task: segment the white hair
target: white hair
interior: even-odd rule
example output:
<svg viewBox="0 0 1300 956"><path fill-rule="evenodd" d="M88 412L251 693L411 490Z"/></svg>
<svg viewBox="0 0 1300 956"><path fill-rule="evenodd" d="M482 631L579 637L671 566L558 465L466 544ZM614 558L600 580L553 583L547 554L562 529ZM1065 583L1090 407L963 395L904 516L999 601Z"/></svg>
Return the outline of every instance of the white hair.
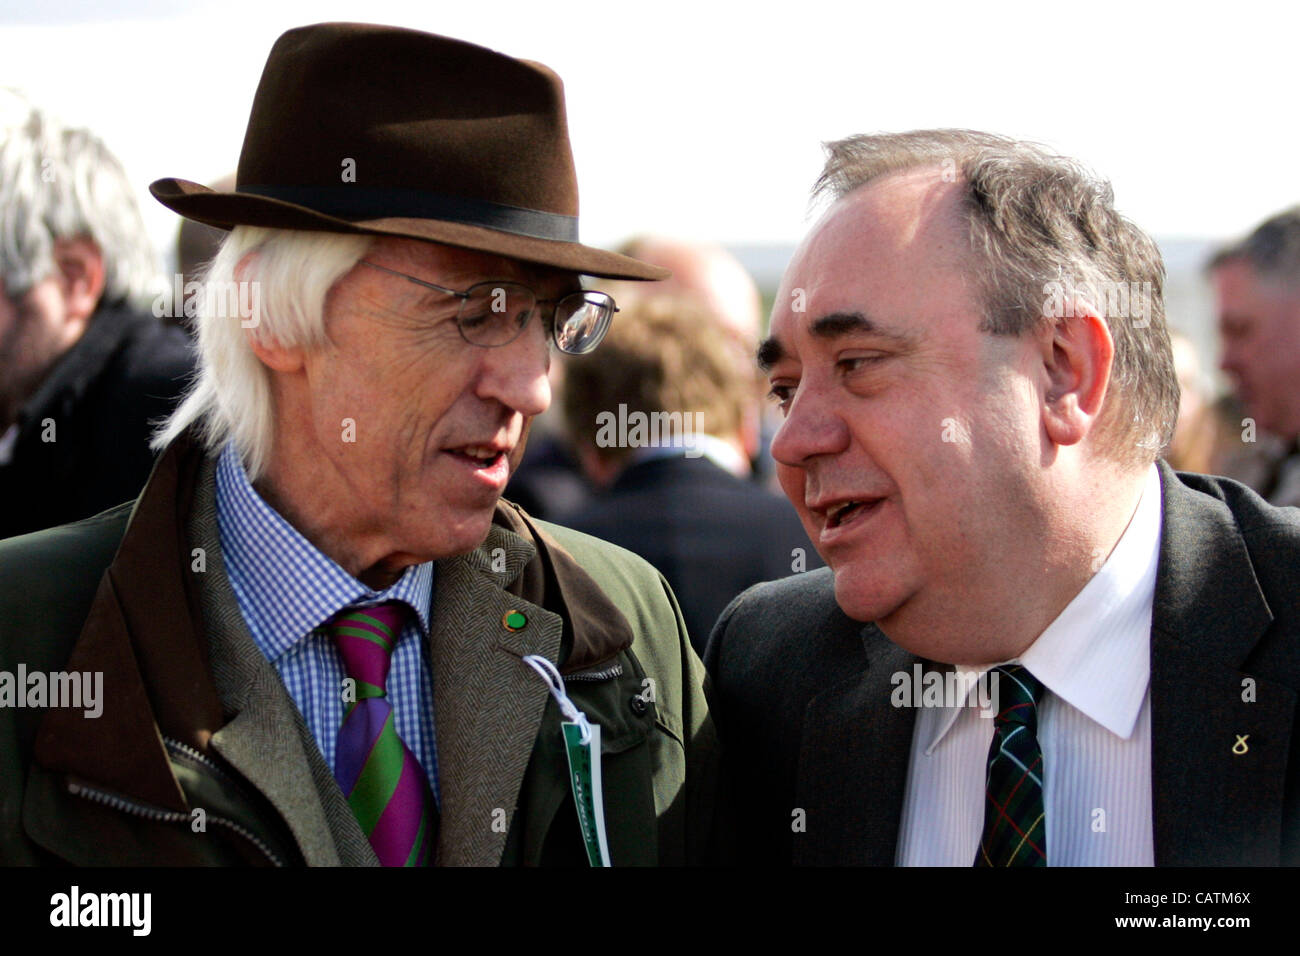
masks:
<svg viewBox="0 0 1300 956"><path fill-rule="evenodd" d="M55 240L84 236L94 240L103 256L105 272L104 300L145 308L151 300L159 269L135 197L121 164L98 137L86 129L67 127L35 107L19 92L7 88L0 91L0 275L10 298L17 298L57 270L53 254Z"/></svg>
<svg viewBox="0 0 1300 956"><path fill-rule="evenodd" d="M327 291L367 253L374 238L362 235L238 226L228 236L206 270L200 292L195 296L198 363L196 379L181 404L155 434L151 447L161 449L193 426L205 448L213 452L233 441L251 482L262 476L271 459L275 421L269 371L252 350L250 337L288 347L319 347L325 343L324 308ZM226 290L240 289L239 300L251 309L230 309Z"/></svg>

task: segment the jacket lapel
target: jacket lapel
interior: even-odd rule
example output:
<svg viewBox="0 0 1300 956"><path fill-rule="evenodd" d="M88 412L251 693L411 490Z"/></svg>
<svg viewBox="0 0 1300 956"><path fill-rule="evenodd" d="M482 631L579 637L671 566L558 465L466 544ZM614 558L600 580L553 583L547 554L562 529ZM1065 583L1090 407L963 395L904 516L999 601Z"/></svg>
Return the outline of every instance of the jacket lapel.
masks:
<svg viewBox="0 0 1300 956"><path fill-rule="evenodd" d="M290 698L276 670L257 647L249 633L225 573L218 529L215 496L215 460L208 458L195 489L191 541L208 555L201 600L213 678L225 712L235 715L210 737L211 747L267 798L289 827L308 866L378 865L378 860L336 782L300 712Z"/></svg>
<svg viewBox="0 0 1300 956"><path fill-rule="evenodd" d="M894 864L915 715L914 709L891 706L892 673L909 670L920 659L891 643L874 625L868 625L860 632L866 656L866 667L811 700L805 713L799 764L798 801L806 811L807 833L795 835L793 861L797 865L859 865L890 866Z"/></svg>
<svg viewBox="0 0 1300 956"><path fill-rule="evenodd" d="M1255 677L1241 668L1272 619L1232 513L1226 505L1188 489L1162 461L1163 527L1153 613L1151 653L1152 767L1155 865L1278 865L1282 830L1283 788L1296 700L1290 688Z"/></svg>
<svg viewBox="0 0 1300 956"><path fill-rule="evenodd" d="M504 589L535 556L535 548L518 535L494 524L484 545L470 554L438 562L430 639L440 795L439 865L497 866L501 859L523 779L549 696L546 683L520 658L534 653L556 663L560 658L562 624L560 616ZM519 630L508 629L504 620L511 611L521 612L527 623Z"/></svg>

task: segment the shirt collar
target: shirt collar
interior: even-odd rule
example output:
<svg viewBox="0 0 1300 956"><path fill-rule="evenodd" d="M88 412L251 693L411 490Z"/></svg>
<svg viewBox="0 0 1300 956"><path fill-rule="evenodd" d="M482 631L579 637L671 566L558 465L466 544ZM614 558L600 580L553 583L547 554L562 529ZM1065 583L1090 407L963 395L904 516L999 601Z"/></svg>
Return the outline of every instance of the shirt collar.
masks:
<svg viewBox="0 0 1300 956"><path fill-rule="evenodd" d="M1129 523L1104 565L1056 618L1018 659L1047 689L1114 734L1126 740L1132 735L1148 688L1150 673L1149 640L1162 522L1162 495L1158 468L1150 466L1139 502ZM965 707L952 705L936 724L935 734L927 749L927 754L937 747ZM993 665L974 669L988 671Z"/></svg>
<svg viewBox="0 0 1300 956"><path fill-rule="evenodd" d="M742 478L748 475L749 465L742 454L731 444L717 437L702 433L696 433L688 440L683 436L675 436L662 445L641 447L631 456L631 463L637 464L658 459L683 457L694 458L704 457L722 469Z"/></svg>
<svg viewBox="0 0 1300 956"><path fill-rule="evenodd" d="M216 495L219 526L227 573L243 613L250 618L250 630L261 651L273 662L344 607L394 600L405 601L416 613L423 635L428 633L434 570L433 561L408 567L394 584L380 592L369 588L320 551L276 511L253 489L233 444L225 446L216 467Z"/></svg>

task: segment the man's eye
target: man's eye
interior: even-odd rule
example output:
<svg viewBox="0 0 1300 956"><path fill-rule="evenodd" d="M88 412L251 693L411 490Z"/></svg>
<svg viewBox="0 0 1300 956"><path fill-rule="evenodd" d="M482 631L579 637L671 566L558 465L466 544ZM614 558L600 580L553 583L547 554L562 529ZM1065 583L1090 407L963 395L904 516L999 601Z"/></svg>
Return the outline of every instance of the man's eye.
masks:
<svg viewBox="0 0 1300 956"><path fill-rule="evenodd" d="M841 358L836 362L841 371L848 372L852 372L857 371L864 367L872 365L881 361L885 357L882 355L866 355Z"/></svg>
<svg viewBox="0 0 1300 956"><path fill-rule="evenodd" d="M459 320L460 326L465 329L473 329L481 326L492 319L492 316L486 311L479 308L473 308L462 311Z"/></svg>
<svg viewBox="0 0 1300 956"><path fill-rule="evenodd" d="M772 385L767 394L767 398L778 405L783 410L787 408L793 396L794 387L787 385Z"/></svg>

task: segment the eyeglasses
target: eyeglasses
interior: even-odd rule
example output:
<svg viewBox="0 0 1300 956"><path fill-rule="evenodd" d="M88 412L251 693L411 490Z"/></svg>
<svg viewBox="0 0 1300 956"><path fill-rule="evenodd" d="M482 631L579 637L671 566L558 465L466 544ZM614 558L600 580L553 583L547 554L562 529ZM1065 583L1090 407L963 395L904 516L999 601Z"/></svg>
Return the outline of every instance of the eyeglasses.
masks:
<svg viewBox="0 0 1300 956"><path fill-rule="evenodd" d="M362 259L362 264L406 279L416 284L461 299L456 319L458 330L467 343L488 348L506 345L518 338L539 305L554 302L550 325L553 341L562 352L578 355L590 352L598 346L607 332L614 313L618 311L613 298L605 293L593 290L576 291L557 300L538 300L532 289L520 283L501 280L491 280L475 284L465 291L453 290Z"/></svg>

